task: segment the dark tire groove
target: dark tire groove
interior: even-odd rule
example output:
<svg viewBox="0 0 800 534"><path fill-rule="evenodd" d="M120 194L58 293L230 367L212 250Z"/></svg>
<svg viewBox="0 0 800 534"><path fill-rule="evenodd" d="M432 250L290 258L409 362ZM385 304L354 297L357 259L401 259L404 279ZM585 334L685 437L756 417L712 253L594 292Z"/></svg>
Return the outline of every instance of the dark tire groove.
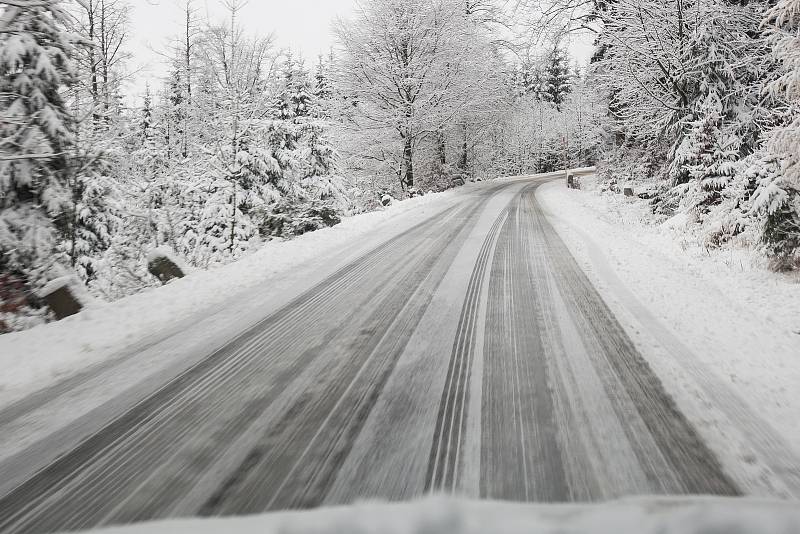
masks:
<svg viewBox="0 0 800 534"><path fill-rule="evenodd" d="M465 408L468 401L469 390L468 386L474 346L478 307L486 269L490 259L490 252L507 211L503 210L497 218L483 242L477 261L470 278L466 297L462 306L456 335L448 367L447 376L438 411L425 482L425 492L448 490L453 491L455 487L455 473L458 468L458 450L463 445L464 429L466 422ZM455 421L457 413L459 421Z"/></svg>

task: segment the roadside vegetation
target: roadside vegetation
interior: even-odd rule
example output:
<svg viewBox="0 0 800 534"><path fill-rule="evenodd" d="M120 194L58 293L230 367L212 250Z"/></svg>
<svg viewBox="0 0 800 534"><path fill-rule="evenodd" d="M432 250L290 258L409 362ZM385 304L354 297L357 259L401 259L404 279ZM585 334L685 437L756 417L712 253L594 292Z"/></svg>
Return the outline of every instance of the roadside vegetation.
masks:
<svg viewBox="0 0 800 534"><path fill-rule="evenodd" d="M599 168L607 188L614 190L636 183L639 195L650 200L656 218L679 217L688 233L698 238L706 248L740 246L757 248L768 257L773 270L787 271L800 269L800 129L798 78L800 74L800 2L794 0L767 1L689 0L594 0L588 9L584 1L558 0L546 4L544 17L555 22L566 32L589 29L597 36L590 75L607 109Z"/></svg>

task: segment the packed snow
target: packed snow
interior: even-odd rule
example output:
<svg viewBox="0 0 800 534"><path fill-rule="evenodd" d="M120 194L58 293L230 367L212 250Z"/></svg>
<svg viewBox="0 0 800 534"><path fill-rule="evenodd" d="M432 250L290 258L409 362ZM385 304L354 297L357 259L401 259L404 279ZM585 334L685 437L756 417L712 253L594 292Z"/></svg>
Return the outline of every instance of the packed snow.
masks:
<svg viewBox="0 0 800 534"><path fill-rule="evenodd" d="M786 534L800 531L800 508L788 503L711 499L632 499L596 505L533 505L430 497L416 502L399 504L371 503L310 511L284 512L246 517L174 520L102 529L95 532L106 534L226 533L293 534L483 534L487 533L524 534Z"/></svg>
<svg viewBox="0 0 800 534"><path fill-rule="evenodd" d="M539 188L537 196L553 224L680 406L733 473L737 473L739 483L754 494L800 497L800 429L797 424L800 400L800 280L796 275L782 275L767 271L761 258L749 249L706 249L701 243L688 241L684 229L685 219L681 214L661 224L652 218L645 201L612 193L601 193L592 177L583 177L583 191L567 189L562 179Z"/></svg>

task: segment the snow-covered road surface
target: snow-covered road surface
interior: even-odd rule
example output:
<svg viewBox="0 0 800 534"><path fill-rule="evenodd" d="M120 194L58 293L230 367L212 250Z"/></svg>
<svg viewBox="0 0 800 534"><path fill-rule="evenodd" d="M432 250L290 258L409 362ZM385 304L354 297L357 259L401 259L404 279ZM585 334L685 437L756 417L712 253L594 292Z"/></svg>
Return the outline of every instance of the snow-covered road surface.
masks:
<svg viewBox="0 0 800 534"><path fill-rule="evenodd" d="M403 230L279 306L266 306L260 321L223 345L202 344L179 332L156 343L168 347L191 346L194 358L120 390L109 390L105 374L136 363L136 358L118 358L111 366L73 378L0 411L0 439L10 447L0 458L0 532L50 532L169 517L226 515L349 503L362 498L408 499L431 492L516 501L589 501L644 494L740 494L740 490L679 410L543 214L534 194L537 187L554 176L482 184L442 203L427 219ZM58 431L31 429L43 414L72 408L77 413ZM106 383L105 402L92 408L86 399L98 399L97 386Z"/></svg>

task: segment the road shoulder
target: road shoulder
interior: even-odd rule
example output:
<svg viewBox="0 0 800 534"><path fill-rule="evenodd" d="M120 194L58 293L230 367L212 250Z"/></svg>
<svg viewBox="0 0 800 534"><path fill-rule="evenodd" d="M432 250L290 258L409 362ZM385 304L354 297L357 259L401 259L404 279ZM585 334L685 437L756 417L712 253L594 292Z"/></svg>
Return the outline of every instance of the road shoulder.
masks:
<svg viewBox="0 0 800 534"><path fill-rule="evenodd" d="M567 190L561 180L540 187L536 195L548 218L681 408L721 459L727 470L748 493L761 496L800 497L800 465L795 444L800 442L795 414L800 413L800 401L795 393L800 385L800 337L783 317L776 317L763 293L775 293L779 302L800 302L800 285L770 273L741 267L738 271L720 264L718 258L695 257L675 243L672 237L636 215L641 206L618 206L623 200L603 197L595 193Z"/></svg>

